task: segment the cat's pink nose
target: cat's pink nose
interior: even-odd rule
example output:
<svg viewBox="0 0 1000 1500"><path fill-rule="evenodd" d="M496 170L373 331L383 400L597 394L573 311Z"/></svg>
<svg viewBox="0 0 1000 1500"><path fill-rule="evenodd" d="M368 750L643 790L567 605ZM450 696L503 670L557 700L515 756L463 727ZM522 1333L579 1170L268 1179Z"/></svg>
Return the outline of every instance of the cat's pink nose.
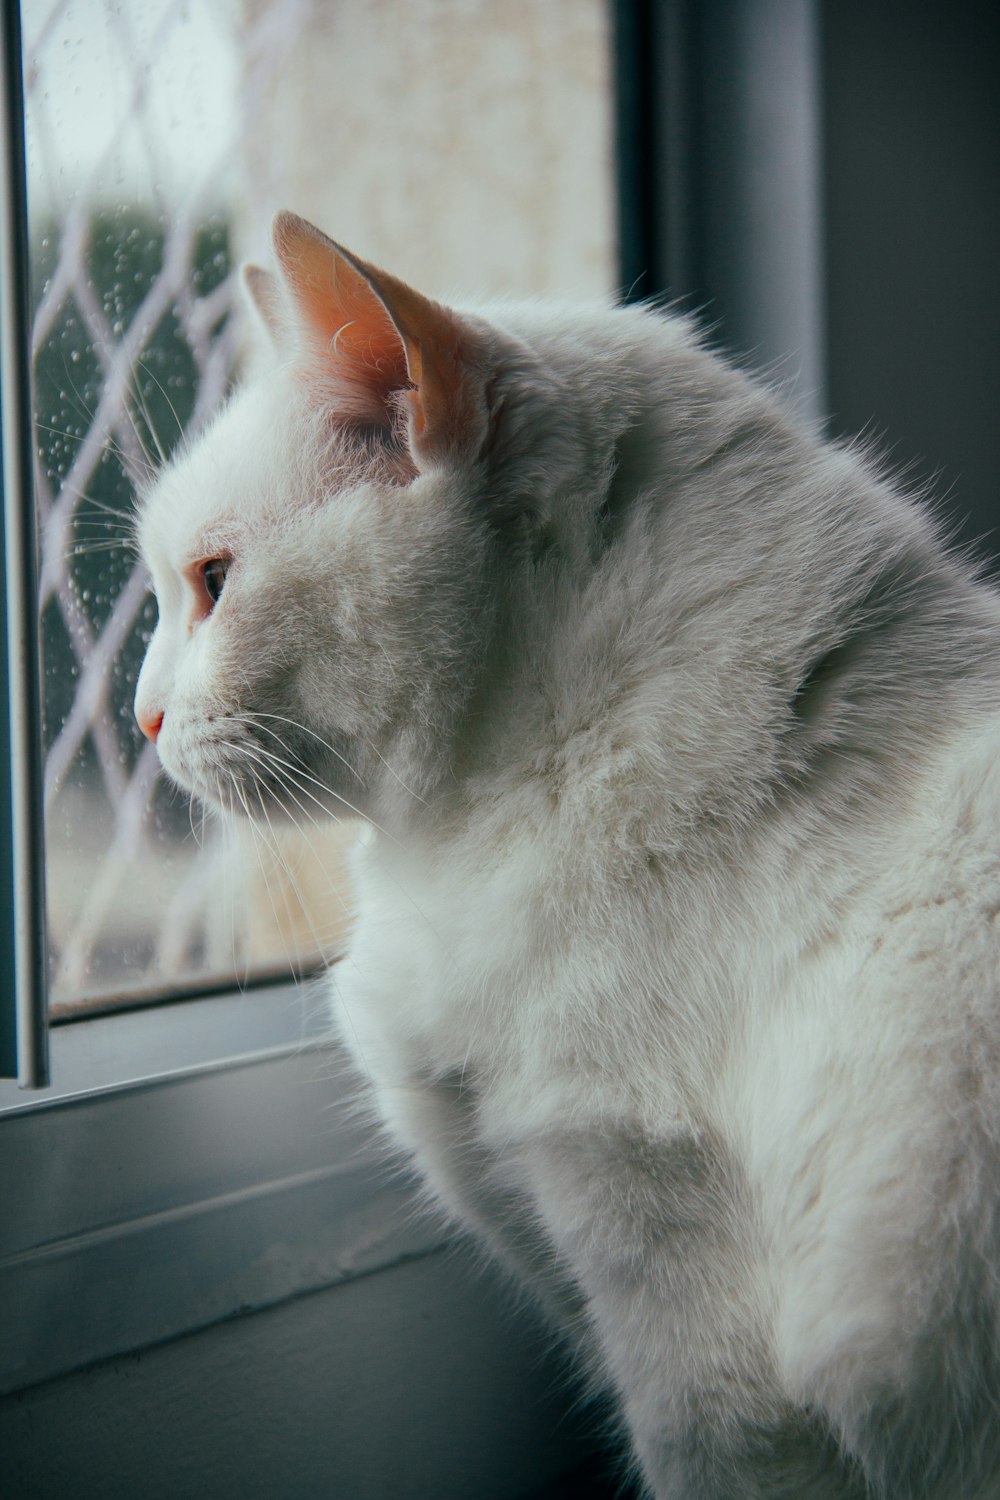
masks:
<svg viewBox="0 0 1000 1500"><path fill-rule="evenodd" d="M137 721L142 732L151 743L155 744L162 726L164 716L163 711L153 714L147 714L141 713L137 714Z"/></svg>

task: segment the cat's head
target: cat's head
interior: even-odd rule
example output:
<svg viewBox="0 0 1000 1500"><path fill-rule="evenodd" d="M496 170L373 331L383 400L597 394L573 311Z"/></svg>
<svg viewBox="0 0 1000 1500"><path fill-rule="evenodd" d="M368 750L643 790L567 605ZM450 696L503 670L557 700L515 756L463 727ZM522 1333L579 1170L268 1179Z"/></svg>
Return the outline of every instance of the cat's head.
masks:
<svg viewBox="0 0 1000 1500"><path fill-rule="evenodd" d="M244 267L243 284L271 346L269 355L202 437L164 471L140 504L139 539L158 599L159 617L138 682L136 716L174 780L210 803L260 817L346 803L370 812L373 788L404 784L420 797L442 775L451 733L476 690L510 571L559 526L538 499L574 487L589 444L560 397L557 377L524 342L476 317L456 314L349 254L295 215L282 214L275 223L276 273Z"/></svg>

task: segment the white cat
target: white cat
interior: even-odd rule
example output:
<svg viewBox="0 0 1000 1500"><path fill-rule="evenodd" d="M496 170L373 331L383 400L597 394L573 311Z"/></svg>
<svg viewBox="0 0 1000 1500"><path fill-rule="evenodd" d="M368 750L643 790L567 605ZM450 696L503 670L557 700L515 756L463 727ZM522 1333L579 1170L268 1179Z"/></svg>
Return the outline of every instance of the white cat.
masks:
<svg viewBox="0 0 1000 1500"><path fill-rule="evenodd" d="M434 304L286 213L276 221L277 276L249 267L245 284L271 335L272 355L197 444L166 471L141 503L140 534L161 610L137 690L137 715L173 778L203 800L259 818L356 806L374 825L357 865L359 914L350 963L334 971L342 1029L394 1137L413 1153L439 1201L523 1277L581 1345L618 1401L644 1481L657 1500L1000 1497L1000 1013L998 1009L1000 605L969 567L944 551L928 518L853 453L815 441L763 389L705 350L686 323L647 309L502 306L460 315Z"/></svg>

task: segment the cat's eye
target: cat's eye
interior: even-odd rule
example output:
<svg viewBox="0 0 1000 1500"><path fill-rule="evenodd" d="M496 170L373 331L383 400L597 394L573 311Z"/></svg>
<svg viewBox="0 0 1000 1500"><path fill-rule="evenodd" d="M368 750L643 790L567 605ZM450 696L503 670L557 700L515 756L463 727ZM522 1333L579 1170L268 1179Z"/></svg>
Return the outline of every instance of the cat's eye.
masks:
<svg viewBox="0 0 1000 1500"><path fill-rule="evenodd" d="M197 560L184 571L194 596L194 607L193 618L196 622L204 619L212 614L223 592L232 560L224 554Z"/></svg>
<svg viewBox="0 0 1000 1500"><path fill-rule="evenodd" d="M223 591L229 566L229 559L224 557L217 557L206 560L200 564L198 569L203 587L210 603L210 608L214 608Z"/></svg>

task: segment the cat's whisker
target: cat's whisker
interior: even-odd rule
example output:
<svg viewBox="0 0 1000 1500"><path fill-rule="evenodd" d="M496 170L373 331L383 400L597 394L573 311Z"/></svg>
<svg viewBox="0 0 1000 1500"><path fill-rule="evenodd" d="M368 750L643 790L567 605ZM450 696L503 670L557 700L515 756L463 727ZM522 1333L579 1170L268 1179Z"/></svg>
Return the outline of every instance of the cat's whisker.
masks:
<svg viewBox="0 0 1000 1500"><path fill-rule="evenodd" d="M270 850L280 861L280 856L268 841L258 820L252 812L241 790L236 786L236 793L243 808L250 831L258 866L274 921L275 932L282 936L282 942L285 952L285 960L290 970L294 971L295 965L293 956L284 937L284 929L276 906L273 892L264 857L264 850ZM285 900L286 923L290 926L291 922L290 912ZM259 788L254 788L263 813L263 805Z"/></svg>
<svg viewBox="0 0 1000 1500"><path fill-rule="evenodd" d="M102 554L119 554L125 550L123 543L111 541L76 544L66 549L63 555L68 559L84 557Z"/></svg>
<svg viewBox="0 0 1000 1500"><path fill-rule="evenodd" d="M316 954L325 955L325 945L319 937L308 914L309 906L302 894L287 861L281 853L275 842L269 846L273 848L276 857L281 861L293 890L298 898L312 938L314 943ZM345 1004L342 1008L342 1012L352 1032L361 1062L366 1071L370 1073L362 1044L358 1035L349 1006ZM352 914L349 905L338 894L338 900L343 911L348 915ZM352 968L357 969L357 965L352 955L348 954L346 960ZM266 819L259 786L257 792L258 799L261 803L261 809ZM267 819L269 827L271 821Z"/></svg>
<svg viewBox="0 0 1000 1500"><path fill-rule="evenodd" d="M154 382L164 399L176 424L178 440L183 438L185 429L168 392L147 362L138 359L135 364ZM150 427L153 432L163 463L167 461L163 454L163 449L150 421Z"/></svg>
<svg viewBox="0 0 1000 1500"><path fill-rule="evenodd" d="M127 528L114 526L103 519L89 519L79 516L68 533L69 537L68 546L88 545L101 542L113 544L124 550L136 553L135 535Z"/></svg>
<svg viewBox="0 0 1000 1500"><path fill-rule="evenodd" d="M199 839L198 834L195 828L194 818L195 804L191 799L188 799L188 818L189 826L193 841L199 850L203 850L204 846L203 841ZM204 829L204 822L202 822L202 832Z"/></svg>
<svg viewBox="0 0 1000 1500"><path fill-rule="evenodd" d="M125 398L120 404L119 413L126 421L139 450L136 456L144 469L146 482L151 482L155 479L157 467L145 437L139 427L129 401ZM133 366L131 373L133 380L131 388L141 404L144 408L144 398L134 378L135 371ZM146 422L159 454L161 462L166 462L151 422ZM133 454L126 455L124 450L119 444L119 451L123 465L128 468L134 460Z"/></svg>
<svg viewBox="0 0 1000 1500"><path fill-rule="evenodd" d="M78 516L74 519L73 528L76 533L84 533L82 540L102 538L116 541L122 545L131 545L132 535L127 527L117 528L104 518L88 518L84 516Z"/></svg>
<svg viewBox="0 0 1000 1500"><path fill-rule="evenodd" d="M297 778L308 775L290 762L259 746L255 746L258 763L268 766L272 774L281 778L287 788L289 784L289 775L294 774ZM336 815L310 791L296 781L294 784L302 795L308 797L329 817L336 821ZM336 798L336 795L315 778L307 776L314 784ZM253 754L246 745L240 745L240 754L247 755ZM280 768L288 768L283 776Z"/></svg>
<svg viewBox="0 0 1000 1500"><path fill-rule="evenodd" d="M397 836L381 826L370 814L363 812L341 794L313 775L290 762L283 762L293 770L300 781L304 779L338 802L356 817L368 823L392 843L398 845L400 841ZM329 813L329 810L322 801L300 785L303 795L309 796L323 811ZM258 725L262 731L272 733L287 752L288 747L279 735L273 731L269 731L267 725ZM267 717L280 717L269 714Z"/></svg>
<svg viewBox="0 0 1000 1500"><path fill-rule="evenodd" d="M36 419L34 425L37 431L45 432L68 441L83 444L87 439L88 434L77 432L67 428L60 428ZM102 450L111 453L125 472L129 470L130 461L124 451L108 431L102 439ZM60 492L67 493L81 497L84 493L60 481L58 485ZM152 471L146 477L151 477Z"/></svg>
<svg viewBox="0 0 1000 1500"><path fill-rule="evenodd" d="M317 931L311 917L311 904L302 891L286 856L281 847L263 803L263 794L270 796L285 813L289 812L272 788L261 782L251 766L250 771L257 800L271 836L266 837L258 819L241 795L240 800L251 823L252 833L256 843L262 840L284 872L299 903L301 914L307 926L316 954L327 961L328 944ZM287 794L318 831L321 827L296 796L292 787L282 775L281 780ZM296 822L296 830L318 865L323 865L318 851L304 828ZM348 918L353 915L352 907L338 890L334 894L342 913ZM276 923L281 928L266 872L261 863L261 870ZM286 946L286 958L291 968L295 968L301 955L292 955ZM257 746L264 756L273 758L272 753ZM272 774L279 775L277 768L272 765L269 769ZM241 753L247 753L247 746L239 746ZM262 860L258 851L258 864ZM291 923L291 916L285 905ZM257 764L267 764L258 760Z"/></svg>
<svg viewBox="0 0 1000 1500"><path fill-rule="evenodd" d="M73 490L82 503L81 508L76 514L74 523L79 524L86 518L87 511L94 510L114 521L130 528L133 524L131 514L98 499L89 491Z"/></svg>
<svg viewBox="0 0 1000 1500"><path fill-rule="evenodd" d="M298 904L300 914L304 920L313 943L315 954L323 958L325 946L316 932L310 914L310 906L302 891L274 830L261 793L269 790L266 786L262 787L252 771L258 802L270 834L270 847L279 866L283 870ZM286 943L286 960L293 971L297 968L301 955L292 953ZM288 903L284 899L289 935L294 929L294 918Z"/></svg>
<svg viewBox="0 0 1000 1500"><path fill-rule="evenodd" d="M281 769L282 763L272 754L260 748L252 751L245 746L241 748L243 754L248 756L276 778L301 812L317 830L320 826L312 812L301 803L295 794L296 790L305 791L301 788L297 788L295 783L288 774Z"/></svg>
<svg viewBox="0 0 1000 1500"><path fill-rule="evenodd" d="M132 387L135 398L138 403L149 434L152 439L161 466L165 466L168 461L168 456L161 442L156 428L144 393L138 380L135 379ZM145 444L134 414L126 401L123 406L129 418L137 440L145 451Z"/></svg>
<svg viewBox="0 0 1000 1500"><path fill-rule="evenodd" d="M317 733L302 723L293 719L288 716L256 710L252 717L258 719L265 718L288 724L292 728L308 735L318 743L344 765L351 775L358 779L357 772L346 759L343 754Z"/></svg>
<svg viewBox="0 0 1000 1500"><path fill-rule="evenodd" d="M237 928L236 895L234 872L236 865L234 832L236 820L231 791L227 788L220 788L220 800L223 804L223 816L220 822L223 856L221 863L223 890L222 908L224 922L228 916L230 966L240 995L245 993L248 970L245 958L241 961L237 948ZM204 833L206 811L205 804L200 802L201 828Z"/></svg>
<svg viewBox="0 0 1000 1500"><path fill-rule="evenodd" d="M452 961L449 946L415 898L391 873L390 878L400 891L400 892L425 923L429 930L433 931L440 938L442 951L446 954L448 961ZM357 812L356 814L385 836L395 845L399 845L400 841L394 836L385 832L378 823L368 816ZM309 779L322 790L335 797L339 796L315 778L311 777ZM305 795L310 797L326 812L330 815L324 804L320 803L306 788L300 786L299 790ZM280 736L273 731L269 731L266 725L257 725L260 729L273 734L284 749L288 748ZM252 721L255 715L245 715L241 716L246 720ZM295 771L297 775L302 775L298 768L290 765L290 769ZM283 716L269 715L267 716L278 718ZM342 798L338 798L342 802L346 801ZM288 765L287 761L282 763ZM349 803L344 805L350 807Z"/></svg>
<svg viewBox="0 0 1000 1500"><path fill-rule="evenodd" d="M390 763L385 758L374 744L370 741L365 741L367 748L371 751L400 786L409 796L424 806L428 805L427 800L421 796L409 786Z"/></svg>
<svg viewBox="0 0 1000 1500"><path fill-rule="evenodd" d="M307 781L329 795L336 797L336 793L321 781L292 760L279 756L273 751L258 744L255 748L260 755L266 759L268 763L276 769L281 766L289 775L294 777L300 791L307 796L331 816L336 816L304 786L299 783Z"/></svg>
<svg viewBox="0 0 1000 1500"><path fill-rule="evenodd" d="M114 457L121 469L126 475L133 471L133 459L113 436L109 426L102 436L101 443L102 451L109 453ZM59 428L36 419L34 425L36 429L67 440L82 444L87 440L88 433L76 432L68 428ZM139 458L139 463L144 472L144 478L148 482L154 478L156 472L143 451ZM79 493L59 482L60 492ZM93 419L92 414L85 414L88 427L92 425Z"/></svg>
<svg viewBox="0 0 1000 1500"><path fill-rule="evenodd" d="M272 764L268 768L271 774L278 777L289 797L318 833L322 832L322 827L315 817L298 798L296 791L304 792L303 788L297 787L293 781ZM295 824L298 835L312 854L318 865L322 864L318 850L306 831L296 819ZM335 896L342 911L346 916L351 916L351 909L349 904L338 891ZM289 810L275 797L278 804L287 814ZM332 814L328 814L338 825L342 821ZM266 756L269 752L261 751Z"/></svg>
<svg viewBox="0 0 1000 1500"><path fill-rule="evenodd" d="M85 557L103 553L116 555L127 554L134 556L134 551L127 542L120 539L108 539L104 541L86 541L72 545L65 550L64 555L67 558Z"/></svg>

